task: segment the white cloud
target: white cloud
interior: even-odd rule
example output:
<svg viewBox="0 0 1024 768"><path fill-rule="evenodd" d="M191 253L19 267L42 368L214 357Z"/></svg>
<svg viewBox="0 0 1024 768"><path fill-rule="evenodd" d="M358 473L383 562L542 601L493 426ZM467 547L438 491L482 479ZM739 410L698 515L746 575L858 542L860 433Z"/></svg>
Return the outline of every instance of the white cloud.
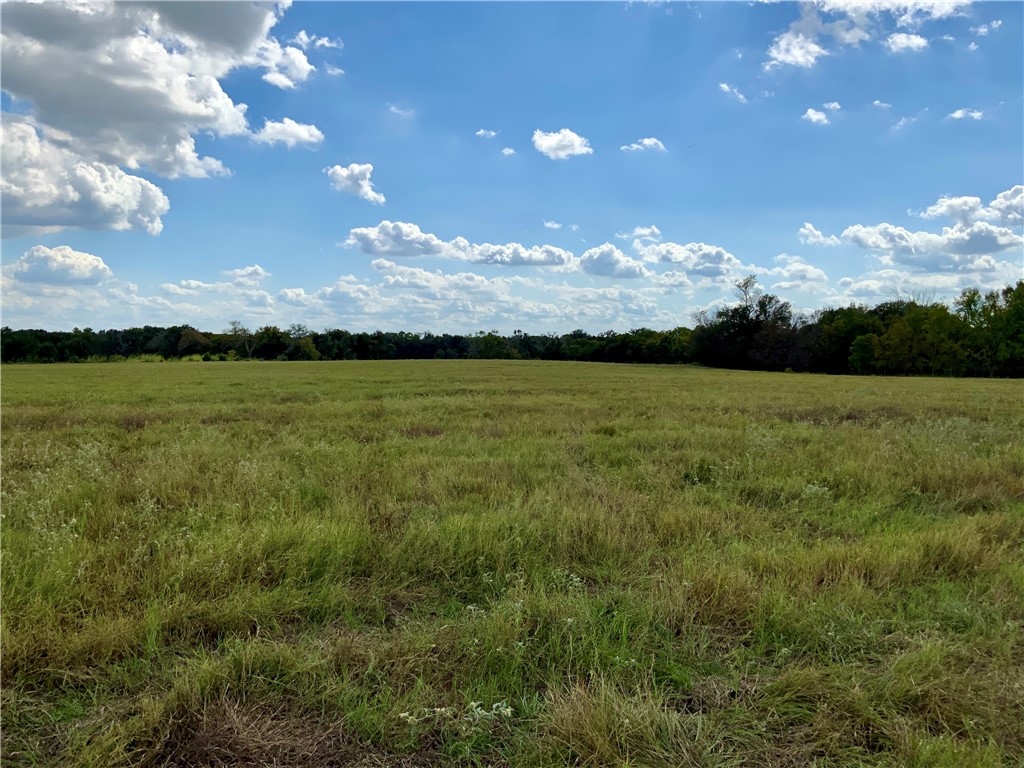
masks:
<svg viewBox="0 0 1024 768"><path fill-rule="evenodd" d="M801 257L785 254L781 254L775 257L776 267L762 271L762 274L778 278L777 282L771 284L770 288L774 290L798 290L806 292L815 292L820 291L827 287L829 279L826 273L821 269L804 261Z"/></svg>
<svg viewBox="0 0 1024 768"><path fill-rule="evenodd" d="M325 67L325 72L330 76L341 76L345 74L345 70L331 64L327 64Z"/></svg>
<svg viewBox="0 0 1024 768"><path fill-rule="evenodd" d="M798 231L799 238L802 243L809 245L816 245L833 246L841 244L839 238L833 235L826 236L818 230L809 222L805 222L803 226Z"/></svg>
<svg viewBox="0 0 1024 768"><path fill-rule="evenodd" d="M623 151L631 152L646 151L651 150L664 152L666 149L662 142L656 138L652 137L642 138L635 142L628 145L624 145L619 148Z"/></svg>
<svg viewBox="0 0 1024 768"><path fill-rule="evenodd" d="M393 222L385 220L374 227L356 228L351 230L344 244L348 247L357 247L364 253L375 256L404 257L435 256L474 262L510 266L567 266L573 263L574 257L571 252L549 245L527 247L515 242L505 244L471 243L461 236L447 242L433 234L424 232L415 224L403 222Z"/></svg>
<svg viewBox="0 0 1024 768"><path fill-rule="evenodd" d="M597 247L586 250L580 258L580 268L588 274L599 276L627 278L629 279L647 276L649 272L642 262L626 255L611 243L605 243Z"/></svg>
<svg viewBox="0 0 1024 768"><path fill-rule="evenodd" d="M927 39L917 34L899 33L894 33L887 38L885 43L891 52L897 52L911 51L915 52L920 51L927 47L928 43Z"/></svg>
<svg viewBox="0 0 1024 768"><path fill-rule="evenodd" d="M831 111L840 111L841 107L840 103L836 101L831 101L823 104L825 109Z"/></svg>
<svg viewBox="0 0 1024 768"><path fill-rule="evenodd" d="M790 30L777 37L768 51L769 61L765 63L764 68L768 70L784 65L796 66L804 68L812 68L819 58L829 55L827 50L820 45L812 38L802 33Z"/></svg>
<svg viewBox="0 0 1024 768"><path fill-rule="evenodd" d="M652 241L657 241L661 239L662 234L656 225L649 226L636 226L632 232L617 233L615 237L627 240Z"/></svg>
<svg viewBox="0 0 1024 768"><path fill-rule="evenodd" d="M6 235L16 235L45 228L51 231L68 228L130 230L142 229L153 235L159 234L164 226L161 218L169 209L169 200L159 188L145 179L127 174L115 165L98 162L86 162L70 151L41 137L34 126L24 119L8 115L0 127L3 175L0 179L0 191L3 197L2 216Z"/></svg>
<svg viewBox="0 0 1024 768"><path fill-rule="evenodd" d="M904 116L894 123L891 130L899 131L911 125L917 121L917 117Z"/></svg>
<svg viewBox="0 0 1024 768"><path fill-rule="evenodd" d="M913 231L886 222L872 226L854 225L843 231L843 238L864 248L879 253L883 264L897 263L927 269L979 269L984 264L994 268L999 264L992 257L1007 251L1020 249L1024 242L1024 238L1012 229L1024 222L1024 186L1018 185L999 194L986 208L977 197L943 197L921 214L924 219L951 218L956 223L951 227L944 227L941 233Z"/></svg>
<svg viewBox="0 0 1024 768"><path fill-rule="evenodd" d="M526 247L518 243L510 243L497 245L488 243L478 244L470 243L463 238L457 238L451 242L453 256L476 263L483 263L508 266L567 266L573 263L574 255L569 251L553 246L547 245Z"/></svg>
<svg viewBox="0 0 1024 768"><path fill-rule="evenodd" d="M831 37L837 44L856 46L880 33L885 25L883 17L888 16L895 20L897 27L916 28L926 21L958 15L961 9L970 4L970 0L817 0L817 2L800 4L800 18L791 24L788 30L776 37L768 51L768 59L763 66L766 72L784 65L811 68L821 57L831 55L825 46L824 38ZM898 46L910 46L910 50L921 41L928 44L921 36L901 32L888 44Z"/></svg>
<svg viewBox="0 0 1024 768"><path fill-rule="evenodd" d="M389 112L404 118L409 118L415 116L415 110L411 108L402 108L390 103L387 105Z"/></svg>
<svg viewBox="0 0 1024 768"><path fill-rule="evenodd" d="M923 219L949 218L961 225L965 226L975 221L994 221L1009 226L1018 226L1024 223L1024 185L1017 185L1010 189L1002 192L990 202L989 206L984 206L980 198L975 196L943 197L920 214Z"/></svg>
<svg viewBox="0 0 1024 768"><path fill-rule="evenodd" d="M830 121L825 113L809 107L801 118L815 124L828 125Z"/></svg>
<svg viewBox="0 0 1024 768"><path fill-rule="evenodd" d="M323 141L324 135L315 125L299 123L289 118L284 118L281 122L266 120L263 128L253 134L253 140L259 143L273 144L278 143L284 144L290 148L300 144L317 144Z"/></svg>
<svg viewBox="0 0 1024 768"><path fill-rule="evenodd" d="M495 137L499 132L491 130L480 128L482 129L477 130L475 134L478 137L490 139Z"/></svg>
<svg viewBox="0 0 1024 768"><path fill-rule="evenodd" d="M248 287L257 287L271 274L257 264L240 268L224 271L221 273L233 279L232 282L237 285Z"/></svg>
<svg viewBox="0 0 1024 768"><path fill-rule="evenodd" d="M372 185L371 176L374 166L369 163L361 164L353 163L345 167L338 165L323 169L336 190L354 194L367 201L379 205L385 202L384 195L374 190Z"/></svg>
<svg viewBox="0 0 1024 768"><path fill-rule="evenodd" d="M643 260L649 263L671 264L681 266L687 273L714 279L728 278L750 268L725 249L719 246L697 242L682 244L670 242L646 244L638 240L633 242L633 247Z"/></svg>
<svg viewBox="0 0 1024 768"><path fill-rule="evenodd" d="M831 302L867 302L889 299L895 296L921 294L954 296L965 288L998 289L1020 278L1013 273L1017 270L1005 262L980 261L975 268L970 267L954 272L927 272L886 268L867 272L855 278L844 277L836 282L841 292L832 297Z"/></svg>
<svg viewBox="0 0 1024 768"><path fill-rule="evenodd" d="M962 9L970 5L972 0L817 0L817 5L821 10L831 13L847 14L855 18L867 16L879 16L883 14L891 14L899 27L915 27L926 21L947 18L958 15Z"/></svg>
<svg viewBox="0 0 1024 768"><path fill-rule="evenodd" d="M971 27L970 31L977 36L987 36L990 31L998 30L1002 24L1002 20L995 20L987 24L983 24L975 27Z"/></svg>
<svg viewBox="0 0 1024 768"><path fill-rule="evenodd" d="M501 151L502 156L511 156L516 154L516 151L512 148L508 147L504 147Z"/></svg>
<svg viewBox="0 0 1024 768"><path fill-rule="evenodd" d="M279 88L287 90L295 89L315 71L315 67L310 64L303 50L290 46L283 47L275 40L269 39L261 45L260 54L262 64L268 68L268 72L263 76L263 80Z"/></svg>
<svg viewBox="0 0 1024 768"><path fill-rule="evenodd" d="M221 176L229 172L218 158L198 155L194 135L201 133L215 138L250 135L245 104L234 103L219 82L235 70L255 69L279 87L294 87L315 70L299 48L284 47L269 34L285 8L253 3L5 3L0 54L4 91L27 104L30 118L4 114L4 123L30 124L37 133L35 142L44 149L21 159L36 165L3 164L4 177L9 186L24 187L17 179L32 176L31 187L48 190L49 203L25 206L5 204L4 221L10 226L84 226L123 229L141 226L152 232L159 231L159 215L167 210L167 201L160 189L131 172L142 169L167 178Z"/></svg>
<svg viewBox="0 0 1024 768"><path fill-rule="evenodd" d="M301 30L290 40L304 50L306 50L311 47L318 48L326 48L339 49L343 47L342 41L337 39L331 39L327 37L311 35L304 30Z"/></svg>
<svg viewBox="0 0 1024 768"><path fill-rule="evenodd" d="M51 249L40 244L29 249L16 261L3 270L5 275L23 282L40 283L50 285L79 284L96 284L113 276L111 271L99 256L74 250L68 246L58 246Z"/></svg>
<svg viewBox="0 0 1024 768"><path fill-rule="evenodd" d="M415 223L393 222L386 220L374 227L356 228L351 230L344 244L348 247L356 246L365 253L378 256L409 257L444 255L449 247L447 243L434 235L422 231Z"/></svg>
<svg viewBox="0 0 1024 768"><path fill-rule="evenodd" d="M890 109L892 106L892 104L879 100L874 100L871 105L880 109Z"/></svg>
<svg viewBox="0 0 1024 768"><path fill-rule="evenodd" d="M588 140L568 129L564 128L558 131L549 133L539 130L535 130L532 137L533 144L536 150L547 157L554 160L562 160L573 156L593 154L593 150L590 146Z"/></svg>
<svg viewBox="0 0 1024 768"><path fill-rule="evenodd" d="M555 221L545 220L544 219L543 224L545 228L556 230L561 228L563 225Z"/></svg>
<svg viewBox="0 0 1024 768"><path fill-rule="evenodd" d="M737 89L724 82L719 82L719 90L727 94L732 95L735 99L741 103L747 103L747 98Z"/></svg>
<svg viewBox="0 0 1024 768"><path fill-rule="evenodd" d="M984 117L981 111L963 108L960 108L951 113L947 117L948 119L957 120L967 119L976 120L980 120Z"/></svg>
<svg viewBox="0 0 1024 768"><path fill-rule="evenodd" d="M3 88L10 94L31 102L36 121L47 130L60 132L68 150L88 161L97 161L135 169L144 166L161 175L202 177L225 172L219 160L197 157L192 136L203 130L219 137L246 134L245 105L235 105L221 87L218 79L239 66L272 66L262 57L263 45L270 45L266 33L276 20L271 11L240 4L209 10L196 3L161 8L159 13L141 4L109 5L43 3L38 5L15 3L5 6L2 45Z"/></svg>
<svg viewBox="0 0 1024 768"><path fill-rule="evenodd" d="M980 46L975 42L971 41L966 47L966 49L973 52L978 50Z"/></svg>
<svg viewBox="0 0 1024 768"><path fill-rule="evenodd" d="M944 228L941 234L920 231L912 232L902 227L886 223L870 226L854 225L844 230L842 237L864 248L883 253L883 263L900 263L936 269L953 267L976 261L973 257L997 254L1020 246L1024 240L1010 229L979 221L966 226L959 224Z"/></svg>
<svg viewBox="0 0 1024 768"><path fill-rule="evenodd" d="M1012 188L998 194L996 198L990 202L988 210L984 215L993 219L998 218L1003 224L1013 226L1021 226L1024 222L1024 185L1017 185ZM988 211L994 212L997 216L992 216Z"/></svg>

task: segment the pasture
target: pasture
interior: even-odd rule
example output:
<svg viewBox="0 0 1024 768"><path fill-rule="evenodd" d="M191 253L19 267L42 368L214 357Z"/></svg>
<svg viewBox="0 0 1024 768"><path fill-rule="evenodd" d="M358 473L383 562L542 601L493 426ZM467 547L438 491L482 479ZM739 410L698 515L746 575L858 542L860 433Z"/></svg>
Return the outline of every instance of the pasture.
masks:
<svg viewBox="0 0 1024 768"><path fill-rule="evenodd" d="M1024 392L1019 381L832 377L723 371L690 367L464 360L312 363L141 363L4 367L2 374L2 749L4 766L664 766L1005 766L1024 762Z"/></svg>

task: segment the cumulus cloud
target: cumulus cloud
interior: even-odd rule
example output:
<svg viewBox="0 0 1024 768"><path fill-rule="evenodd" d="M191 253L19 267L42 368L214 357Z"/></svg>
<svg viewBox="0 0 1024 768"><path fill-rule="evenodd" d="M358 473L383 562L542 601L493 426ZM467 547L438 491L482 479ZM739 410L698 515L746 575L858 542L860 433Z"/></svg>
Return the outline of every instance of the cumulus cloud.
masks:
<svg viewBox="0 0 1024 768"><path fill-rule="evenodd" d="M283 47L275 40L268 40L261 50L262 60L268 70L263 76L264 81L279 88L286 90L294 90L316 70L300 49L291 46Z"/></svg>
<svg viewBox="0 0 1024 768"><path fill-rule="evenodd" d="M823 57L830 55L826 39L830 38L839 46L857 46L879 34L884 17L892 18L898 27L915 29L928 20L947 18L959 14L963 8L971 4L969 0L817 0L817 2L801 4L800 18L792 23L788 29L773 40L764 67L768 71L783 66L811 68ZM928 44L926 39L914 33L900 32L889 36L885 43L893 50L918 50Z"/></svg>
<svg viewBox="0 0 1024 768"><path fill-rule="evenodd" d="M892 127L892 131L899 131L911 125L917 121L917 117L905 116L895 122Z"/></svg>
<svg viewBox="0 0 1024 768"><path fill-rule="evenodd" d="M894 33L887 38L885 43L889 50L897 53L907 51L917 52L925 49L928 45L927 39L917 34L899 33Z"/></svg>
<svg viewBox="0 0 1024 768"><path fill-rule="evenodd" d="M656 138L652 137L640 139L636 142L619 147L622 151L633 152L646 151L651 150L664 152L666 149L662 142Z"/></svg>
<svg viewBox="0 0 1024 768"><path fill-rule="evenodd" d="M841 107L840 103L836 101L831 101L823 104L825 109L831 111L840 111Z"/></svg>
<svg viewBox="0 0 1024 768"><path fill-rule="evenodd" d="M353 228L345 242L346 247L358 247L362 252L373 255L397 257L409 257L445 255L449 246L446 242L432 234L423 232L417 224L402 222L392 222L386 220L374 227Z"/></svg>
<svg viewBox="0 0 1024 768"><path fill-rule="evenodd" d="M919 215L925 219L948 218L954 221L953 227L944 227L941 232L911 231L903 227L884 222L873 226L853 225L842 232L843 239L880 255L882 263L889 265L897 263L927 269L977 269L987 264L995 268L998 264L993 257L1011 250L1019 250L1024 243L1024 238L1013 229L1024 221L1024 186L1019 185L1001 193L986 207L978 197L943 197Z"/></svg>
<svg viewBox="0 0 1024 768"><path fill-rule="evenodd" d="M235 269L225 270L220 273L230 279L211 282L195 279L183 279L175 283L162 283L160 289L164 294L175 297L191 297L195 300L201 300L206 307L198 314L221 316L233 313L235 320L240 309L247 316L270 317L275 311L275 299L261 284L271 274L257 264Z"/></svg>
<svg viewBox="0 0 1024 768"><path fill-rule="evenodd" d="M404 118L409 118L415 116L415 110L411 108L402 108L390 103L387 105L389 112Z"/></svg>
<svg viewBox="0 0 1024 768"><path fill-rule="evenodd" d="M51 249L37 244L24 253L20 258L5 269L5 274L24 282L41 283L51 285L76 284L96 284L112 276L111 270L98 256L74 250L68 246L58 246Z"/></svg>
<svg viewBox="0 0 1024 768"><path fill-rule="evenodd" d="M482 138L493 138L497 135L497 131L490 130L482 128L476 131L475 135Z"/></svg>
<svg viewBox="0 0 1024 768"><path fill-rule="evenodd" d="M814 38L797 31L789 30L775 39L768 51L769 61L765 63L764 68L770 70L785 65L807 68L813 67L818 59L828 55L828 51L817 42Z"/></svg>
<svg viewBox="0 0 1024 768"><path fill-rule="evenodd" d="M271 274L257 264L225 271L221 273L231 278L233 283L237 285L249 287L255 287L261 284Z"/></svg>
<svg viewBox="0 0 1024 768"><path fill-rule="evenodd" d="M1012 266L1004 262L998 263L991 260L977 264L977 268L967 268L961 271L949 272L926 272L892 268L884 268L867 272L856 277L843 277L837 281L838 293L831 299L835 302L870 302L888 299L901 295L913 295L922 293L934 295L956 295L965 288L998 289L1019 278Z"/></svg>
<svg viewBox="0 0 1024 768"><path fill-rule="evenodd" d="M682 244L670 242L646 244L638 240L633 243L633 248L646 263L672 264L682 268L686 273L714 279L728 278L750 268L732 254L720 246L697 242Z"/></svg>
<svg viewBox="0 0 1024 768"><path fill-rule="evenodd" d="M805 222L803 226L798 231L799 238L802 243L809 245L815 245L834 246L840 244L840 239L833 235L826 236L818 230L809 222Z"/></svg>
<svg viewBox="0 0 1024 768"><path fill-rule="evenodd" d="M457 238L451 242L453 256L476 263L484 263L509 266L564 266L573 263L573 254L567 250L548 245L526 247L518 243L496 244L485 243L481 244L468 243L464 238Z"/></svg>
<svg viewBox="0 0 1024 768"><path fill-rule="evenodd" d="M948 119L957 120L969 119L974 120L981 120L983 116L982 112L977 110L962 108L960 108L951 113L947 117Z"/></svg>
<svg viewBox="0 0 1024 768"><path fill-rule="evenodd" d="M770 284L770 288L776 290L799 290L807 292L813 292L820 291L827 287L829 279L826 273L818 267L808 263L800 257L786 254L781 254L774 259L778 266L763 271L763 274L777 279L777 282Z"/></svg>
<svg viewBox="0 0 1024 768"><path fill-rule="evenodd" d="M317 144L323 141L324 135L315 125L299 123L287 117L278 122L266 120L263 128L259 131L254 133L252 138L255 142L268 144L281 143L291 148L299 144Z"/></svg>
<svg viewBox="0 0 1024 768"><path fill-rule="evenodd" d="M502 155L507 157L517 154L514 148L508 147L504 147L501 151Z"/></svg>
<svg viewBox="0 0 1024 768"><path fill-rule="evenodd" d="M817 0L816 5L821 11L831 14L845 15L862 25L867 23L870 18L876 19L884 15L891 15L898 27L917 27L926 21L943 19L959 15L963 9L971 5L972 0Z"/></svg>
<svg viewBox="0 0 1024 768"><path fill-rule="evenodd" d="M662 234L656 225L649 226L637 226L630 232L617 233L615 237L626 240L653 241L657 241L661 239Z"/></svg>
<svg viewBox="0 0 1024 768"><path fill-rule="evenodd" d="M1002 192L985 207L980 198L975 196L943 197L919 214L923 219L947 218L952 219L958 224L966 226L975 221L994 221L1006 226L1018 226L1024 222L1024 185L1017 185L1010 189Z"/></svg>
<svg viewBox="0 0 1024 768"><path fill-rule="evenodd" d="M746 103L747 99L739 90L725 82L719 82L719 90L732 96L741 103Z"/></svg>
<svg viewBox="0 0 1024 768"><path fill-rule="evenodd" d="M340 76L345 74L344 70L336 66L329 64L325 65L325 71L327 75L332 76Z"/></svg>
<svg viewBox="0 0 1024 768"><path fill-rule="evenodd" d="M809 107L801 118L815 124L828 125L830 121L825 113Z"/></svg>
<svg viewBox="0 0 1024 768"><path fill-rule="evenodd" d="M649 272L642 262L626 255L611 243L605 243L597 247L586 250L580 257L580 267L585 273L598 276L624 278L631 279L647 276Z"/></svg>
<svg viewBox="0 0 1024 768"><path fill-rule="evenodd" d="M893 106L891 104L877 99L872 102L872 106L881 109L889 109Z"/></svg>
<svg viewBox="0 0 1024 768"><path fill-rule="evenodd" d="M435 256L474 262L510 266L566 266L573 263L574 257L570 251L548 245L527 247L517 243L496 244L484 243L471 243L461 236L447 242L433 234L424 232L415 223L393 222L385 220L374 227L354 228L344 243L345 247L356 247L368 255L410 258L424 256Z"/></svg>
<svg viewBox="0 0 1024 768"><path fill-rule="evenodd" d="M562 228L562 224L555 221L548 220L544 220L542 225L546 228L556 230Z"/></svg>
<svg viewBox="0 0 1024 768"><path fill-rule="evenodd" d="M587 139L568 129L564 128L556 132L545 132L538 129L534 131L532 138L533 144L536 150L547 157L554 160L562 160L573 156L593 154L593 150L590 146Z"/></svg>
<svg viewBox="0 0 1024 768"><path fill-rule="evenodd" d="M323 36L311 35L304 30L301 30L290 40L302 49L307 51L310 47L317 48L328 48L339 49L343 47L342 41L338 39L333 39Z"/></svg>
<svg viewBox="0 0 1024 768"><path fill-rule="evenodd" d="M127 174L115 165L98 162L86 162L72 152L40 136L35 126L23 119L9 115L0 126L0 138L3 174L0 178L0 190L3 196L2 217L6 235L16 235L28 231L45 229L51 231L66 228L129 230L141 229L153 235L159 234L164 226L161 218L169 209L169 201L160 188L143 178Z"/></svg>
<svg viewBox="0 0 1024 768"><path fill-rule="evenodd" d="M51 190L52 219L48 204L5 205L4 221L12 226L86 226L125 229L143 225L149 232L159 231L159 215L167 210L166 199L158 188L131 172L143 169L166 178L219 176L229 172L219 159L198 154L194 137L200 132L214 137L249 136L245 105L234 102L221 87L221 79L237 69L261 70L266 80L281 87L295 87L315 70L298 47L283 46L269 34L281 16L273 7L254 3L5 3L0 54L4 91L27 104L31 123L49 163L38 153L24 160L42 163L25 167L5 160L2 177L12 186L25 187L15 179L32 176L32 186ZM92 174L103 191L82 190L71 176ZM5 113L4 123L25 125L27 119ZM23 143L32 141L23 128L15 138Z"/></svg>
<svg viewBox="0 0 1024 768"><path fill-rule="evenodd" d="M362 164L353 163L345 167L336 165L324 169L334 189L355 195L374 204L383 205L385 201L384 195L374 190L371 180L371 176L374 166L369 163Z"/></svg>
<svg viewBox="0 0 1024 768"><path fill-rule="evenodd" d="M985 24L979 25L975 27L971 27L970 31L977 36L987 36L990 31L998 30L1002 24L1002 20L994 20L987 25Z"/></svg>

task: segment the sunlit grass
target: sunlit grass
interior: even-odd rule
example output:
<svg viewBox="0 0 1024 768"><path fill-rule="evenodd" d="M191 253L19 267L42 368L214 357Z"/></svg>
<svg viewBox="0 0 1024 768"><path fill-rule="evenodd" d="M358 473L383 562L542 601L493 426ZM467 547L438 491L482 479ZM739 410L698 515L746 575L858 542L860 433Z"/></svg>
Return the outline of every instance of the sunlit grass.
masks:
<svg viewBox="0 0 1024 768"><path fill-rule="evenodd" d="M1024 761L1024 413L1020 383L1006 381L854 378L562 363L428 361L383 363L9 366L3 370L2 587L3 757L11 765L743 765L999 766Z"/></svg>

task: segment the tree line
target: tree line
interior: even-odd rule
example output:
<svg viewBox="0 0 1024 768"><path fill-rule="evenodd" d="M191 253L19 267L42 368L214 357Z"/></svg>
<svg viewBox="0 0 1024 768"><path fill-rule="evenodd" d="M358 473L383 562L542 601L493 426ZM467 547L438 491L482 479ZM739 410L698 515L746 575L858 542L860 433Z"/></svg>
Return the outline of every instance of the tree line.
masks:
<svg viewBox="0 0 1024 768"><path fill-rule="evenodd" d="M189 325L100 330L80 329L60 331L0 329L0 360L5 363L28 362L36 363L139 359L224 361L247 360L531 359L629 363L693 363L733 369L860 374L1024 377L1024 280L1000 290L965 289L951 305L911 298L899 298L870 307L857 305L821 310L809 316L795 314L790 303L760 290L753 276L737 282L737 303L697 315L694 329L683 327L662 331L642 328L623 333L610 331L595 335L579 330L564 334L533 335L519 330L507 336L491 331L467 335L377 331L353 333L339 328L316 332L300 324L284 329L270 325L253 331L234 321L221 333L202 332Z"/></svg>

